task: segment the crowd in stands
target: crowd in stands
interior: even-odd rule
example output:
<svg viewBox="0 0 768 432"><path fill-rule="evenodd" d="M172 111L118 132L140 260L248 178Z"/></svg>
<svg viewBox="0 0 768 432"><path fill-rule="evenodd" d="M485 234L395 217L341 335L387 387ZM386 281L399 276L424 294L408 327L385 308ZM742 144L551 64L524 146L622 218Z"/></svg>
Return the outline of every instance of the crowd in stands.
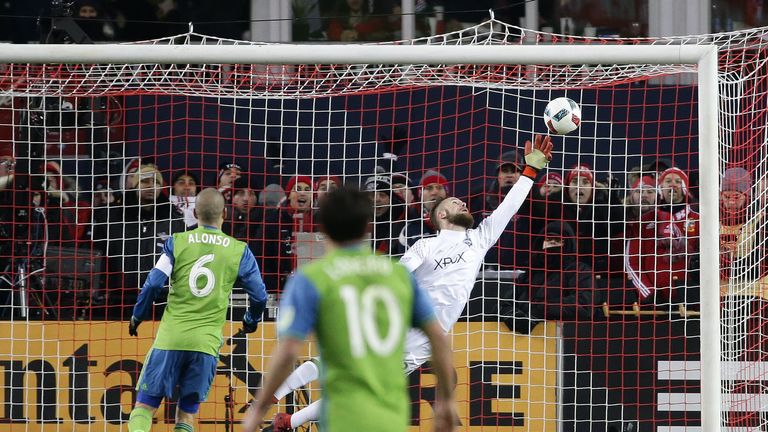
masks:
<svg viewBox="0 0 768 432"><path fill-rule="evenodd" d="M669 160L660 160L628 171L626 186L616 176L599 180L591 166L581 163L560 172L550 168L540 178L496 245L486 256L486 269L518 270L514 293L500 308L510 328L526 332L538 320L595 319L604 301L615 307L684 304L694 309L699 300L699 219L694 185L686 172ZM148 158L137 158L129 162L118 181L95 177L88 194L83 193L77 178L65 175L57 161L46 161L33 176L15 174L13 157L0 157L0 260L4 283L18 289L19 271L38 273L40 277L28 279L28 290L41 293L33 298L38 305L87 307L87 311L68 315L98 319L125 319L135 301L139 287L157 258L164 240L173 233L195 227L195 196L203 187L195 170L185 169L168 174ZM452 195L452 180L436 168L417 173L388 172L381 168L367 177L351 179L332 175L296 175L257 190L250 181L258 173L246 173L238 160L220 164L215 186L226 196L228 214L223 231L247 242L259 261L269 293L279 294L298 261L297 233L316 233L315 212L325 193L351 180L370 193L374 216L369 238L375 251L397 258L422 237L436 235L429 216L434 200ZM722 291L726 295L736 284L758 291L767 272L765 231L765 180L755 181L745 168L731 167L725 170L720 194ZM493 213L502 198L517 182L525 165L521 152L512 151L501 154L490 182L470 191L467 202L476 224ZM62 249L101 260L92 270L104 275L85 296L75 288L62 288L44 276L51 271L45 260L62 260Z"/></svg>
<svg viewBox="0 0 768 432"><path fill-rule="evenodd" d="M251 0L229 0L224 7L222 3L193 0L74 0L70 14L93 42L146 40L186 33L189 29L189 23L193 23L195 32L224 38L250 40ZM292 0L293 24L293 41L336 41L343 42L400 40L402 10L400 0ZM416 37L421 37L463 28L467 25L487 20L491 8L497 11L496 17L518 24L525 11L519 2L504 0L481 0L469 5L465 2L455 1L415 0ZM38 16L51 16L50 0L29 0L24 2L0 2L0 21L7 20L0 28L0 40L22 43L40 40L41 35L36 23ZM435 20L437 10L441 19Z"/></svg>

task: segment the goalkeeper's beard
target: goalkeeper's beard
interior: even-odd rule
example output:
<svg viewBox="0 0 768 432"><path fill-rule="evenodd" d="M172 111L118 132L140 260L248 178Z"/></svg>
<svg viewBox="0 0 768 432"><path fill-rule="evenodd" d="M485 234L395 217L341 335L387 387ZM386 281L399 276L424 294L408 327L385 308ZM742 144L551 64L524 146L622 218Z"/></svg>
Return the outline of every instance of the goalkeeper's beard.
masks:
<svg viewBox="0 0 768 432"><path fill-rule="evenodd" d="M449 223L468 229L472 228L474 224L474 220L472 216L468 213L457 213L453 214L449 214L446 218Z"/></svg>

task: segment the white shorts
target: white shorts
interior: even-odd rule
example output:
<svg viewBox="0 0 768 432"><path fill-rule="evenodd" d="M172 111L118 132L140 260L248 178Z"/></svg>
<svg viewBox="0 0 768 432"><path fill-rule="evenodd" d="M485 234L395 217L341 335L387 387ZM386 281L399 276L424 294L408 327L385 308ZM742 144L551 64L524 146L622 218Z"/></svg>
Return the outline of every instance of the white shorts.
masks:
<svg viewBox="0 0 768 432"><path fill-rule="evenodd" d="M421 330L415 329L410 329L406 335L405 342L404 365L404 369L407 376L431 358L431 346L428 338Z"/></svg>

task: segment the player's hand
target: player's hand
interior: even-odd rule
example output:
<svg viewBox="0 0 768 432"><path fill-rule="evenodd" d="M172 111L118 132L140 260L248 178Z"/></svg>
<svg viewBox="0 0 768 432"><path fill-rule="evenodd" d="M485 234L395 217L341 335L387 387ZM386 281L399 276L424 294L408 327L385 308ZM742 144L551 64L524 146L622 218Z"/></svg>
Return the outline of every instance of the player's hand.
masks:
<svg viewBox="0 0 768 432"><path fill-rule="evenodd" d="M254 432L261 431L261 426L263 422L264 416L264 411L257 406L258 405L256 401L253 401L243 417L242 428L243 432Z"/></svg>
<svg viewBox="0 0 768 432"><path fill-rule="evenodd" d="M538 171L544 168L552 158L552 152L553 146L549 136L543 137L540 135L536 135L532 144L530 140L525 142L525 161L528 166Z"/></svg>
<svg viewBox="0 0 768 432"><path fill-rule="evenodd" d="M433 406L435 418L433 425L433 430L436 432L453 432L456 428L457 424L453 408L453 400L445 400L438 397Z"/></svg>
<svg viewBox="0 0 768 432"><path fill-rule="evenodd" d="M139 325L140 325L142 321L138 319L134 316L132 316L129 323L129 335L132 336L138 336L137 329Z"/></svg>
<svg viewBox="0 0 768 432"><path fill-rule="evenodd" d="M245 333L252 333L256 331L258 327L259 322L254 319L251 315L250 310L248 310L243 317L242 321L243 325L242 331Z"/></svg>

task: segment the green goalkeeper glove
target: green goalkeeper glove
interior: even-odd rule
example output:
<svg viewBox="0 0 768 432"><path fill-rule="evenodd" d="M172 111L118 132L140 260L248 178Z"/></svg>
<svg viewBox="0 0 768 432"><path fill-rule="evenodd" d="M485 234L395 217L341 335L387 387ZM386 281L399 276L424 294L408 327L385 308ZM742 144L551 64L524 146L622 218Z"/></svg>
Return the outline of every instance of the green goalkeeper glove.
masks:
<svg viewBox="0 0 768 432"><path fill-rule="evenodd" d="M539 135L536 135L533 143L526 141L525 146L525 160L527 165L523 171L523 175L532 179L535 179L539 171L544 168L552 157L552 149L553 147L549 136L543 138Z"/></svg>
<svg viewBox="0 0 768 432"><path fill-rule="evenodd" d="M527 165L537 170L538 171L542 169L547 165L549 161L546 155L540 150L535 149L524 157Z"/></svg>

